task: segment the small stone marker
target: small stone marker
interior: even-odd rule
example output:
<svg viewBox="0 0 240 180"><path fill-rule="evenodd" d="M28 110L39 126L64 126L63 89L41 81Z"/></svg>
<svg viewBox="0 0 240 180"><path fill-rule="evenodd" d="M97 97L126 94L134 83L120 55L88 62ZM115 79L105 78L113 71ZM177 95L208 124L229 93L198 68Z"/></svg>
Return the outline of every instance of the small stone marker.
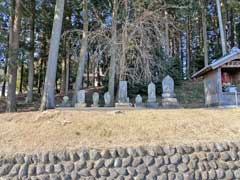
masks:
<svg viewBox="0 0 240 180"><path fill-rule="evenodd" d="M174 81L169 75L165 77L162 82L162 88L163 92L162 97L163 98L162 101L162 106L165 108L175 108L179 107L179 104L177 98L176 100L176 96L174 92Z"/></svg>
<svg viewBox="0 0 240 180"><path fill-rule="evenodd" d="M63 99L62 104L61 102L61 107L70 107L71 106L69 101L69 97L68 96L64 96Z"/></svg>
<svg viewBox="0 0 240 180"><path fill-rule="evenodd" d="M137 97L135 99L136 104L141 104L143 101L142 97L140 96L142 95L137 95Z"/></svg>
<svg viewBox="0 0 240 180"><path fill-rule="evenodd" d="M78 108L82 107L86 107L85 98L85 90L80 90L79 92L78 90L77 97L77 104L74 106Z"/></svg>
<svg viewBox="0 0 240 180"><path fill-rule="evenodd" d="M94 92L92 97L93 101L93 105L91 106L95 107L99 107L99 93L95 92L95 94Z"/></svg>
<svg viewBox="0 0 240 180"><path fill-rule="evenodd" d="M77 102L80 103L85 103L85 90L80 90L79 92L78 90L77 97Z"/></svg>
<svg viewBox="0 0 240 180"><path fill-rule="evenodd" d="M141 96L142 95L137 95L135 99L135 107L144 107L143 100Z"/></svg>
<svg viewBox="0 0 240 180"><path fill-rule="evenodd" d="M111 97L109 92L106 92L104 95L105 108L106 107L110 107L111 105L110 106L111 101Z"/></svg>
<svg viewBox="0 0 240 180"><path fill-rule="evenodd" d="M154 83L152 81L148 86L148 96L147 107L152 108L157 108L158 106L157 100L156 97L156 87Z"/></svg>
<svg viewBox="0 0 240 180"><path fill-rule="evenodd" d="M118 99L118 103L116 103L116 107L123 107L123 106L127 107L131 106L129 102L128 92L127 89L128 89L127 86L127 81L119 81L119 90Z"/></svg>

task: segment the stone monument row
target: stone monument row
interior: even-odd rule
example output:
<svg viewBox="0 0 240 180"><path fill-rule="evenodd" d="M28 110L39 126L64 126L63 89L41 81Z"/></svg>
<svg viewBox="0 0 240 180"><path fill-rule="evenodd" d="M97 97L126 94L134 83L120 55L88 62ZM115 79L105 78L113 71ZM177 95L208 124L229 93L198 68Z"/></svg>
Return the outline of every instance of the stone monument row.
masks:
<svg viewBox="0 0 240 180"><path fill-rule="evenodd" d="M163 79L162 84L162 107L165 108L178 108L179 104L174 91L174 80L168 75ZM148 85L148 96L146 104L145 102L144 104L143 99L141 95L139 94L136 96L135 101L134 107L139 108L147 107L148 108L159 108L159 104L157 101L156 85L152 82ZM116 107L133 107L131 103L130 102L128 95L128 86L127 81L120 81L119 83L118 100L115 104ZM86 107L85 94L85 90L79 90L77 94L77 102L75 106L77 108L79 108ZM100 97L99 93L95 92L92 96L92 100L93 102L92 107L99 107L99 101ZM104 93L104 103L105 103L104 107L111 107L111 97L109 92ZM68 107L69 105L69 100L66 96L62 103L62 107Z"/></svg>

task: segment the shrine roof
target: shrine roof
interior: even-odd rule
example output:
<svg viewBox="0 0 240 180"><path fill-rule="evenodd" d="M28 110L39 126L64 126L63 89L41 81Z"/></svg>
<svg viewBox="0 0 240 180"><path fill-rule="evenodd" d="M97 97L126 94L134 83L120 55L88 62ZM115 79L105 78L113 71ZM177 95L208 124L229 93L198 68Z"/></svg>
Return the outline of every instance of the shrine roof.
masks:
<svg viewBox="0 0 240 180"><path fill-rule="evenodd" d="M215 60L209 65L205 67L199 71L195 73L192 77L193 78L199 78L203 76L207 73L213 70L215 70L232 61L238 59L240 59L240 49L235 47L230 51L230 53L225 56L224 56L217 60Z"/></svg>

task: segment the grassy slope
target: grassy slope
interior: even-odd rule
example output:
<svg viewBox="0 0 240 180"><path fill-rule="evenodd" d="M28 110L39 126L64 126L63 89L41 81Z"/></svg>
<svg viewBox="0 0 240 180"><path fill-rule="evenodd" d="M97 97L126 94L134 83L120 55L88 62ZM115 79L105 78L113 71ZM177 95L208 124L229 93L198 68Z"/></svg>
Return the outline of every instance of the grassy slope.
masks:
<svg viewBox="0 0 240 180"><path fill-rule="evenodd" d="M0 154L5 153L30 152L54 150L73 149L84 147L104 148L108 147L125 146L153 145L166 144L177 144L203 142L207 142L238 141L240 136L240 109L230 109L226 110L214 109L181 109L177 110L141 110L117 112L111 111L97 111L55 110L43 112L37 112L4 114L0 114Z"/></svg>

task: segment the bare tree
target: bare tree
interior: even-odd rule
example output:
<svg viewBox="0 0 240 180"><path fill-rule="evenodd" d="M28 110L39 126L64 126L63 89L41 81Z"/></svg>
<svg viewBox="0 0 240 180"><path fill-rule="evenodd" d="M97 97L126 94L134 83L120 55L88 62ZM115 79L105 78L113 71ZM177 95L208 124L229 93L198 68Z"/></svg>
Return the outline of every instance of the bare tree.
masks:
<svg viewBox="0 0 240 180"><path fill-rule="evenodd" d="M170 56L170 52L169 39L169 21L167 8L164 12L164 14L165 18L164 16L165 22L165 52L167 56Z"/></svg>
<svg viewBox="0 0 240 180"><path fill-rule="evenodd" d="M48 59L47 70L45 79L44 90L40 109L43 110L48 109L55 108L55 84L56 78L57 62L58 58L59 46L61 34L63 17L65 0L57 0L56 2L54 19L52 33L51 37L49 55Z"/></svg>
<svg viewBox="0 0 240 180"><path fill-rule="evenodd" d="M111 56L110 66L109 73L108 91L109 91L111 98L111 105L114 106L115 92L115 81L116 71L117 47L117 18L118 4L117 0L114 0L113 2L112 19L112 36L111 43L112 43L110 52Z"/></svg>
<svg viewBox="0 0 240 180"><path fill-rule="evenodd" d="M73 102L75 103L77 99L76 100L77 94L77 93L81 88L82 90L83 78L85 70L86 60L87 60L86 56L88 44L88 24L89 26L88 17L88 0L83 0L83 30L82 41L80 54L79 63L78 69L77 76L75 84L75 89L73 98Z"/></svg>
<svg viewBox="0 0 240 180"><path fill-rule="evenodd" d="M130 14L129 0L125 0L124 3L126 14L125 19L125 21L123 25L122 40L122 55L120 59L119 66L119 79L121 80L125 80L126 78L126 65L127 61L126 63L127 58L126 55L127 57L128 43L128 33Z"/></svg>

